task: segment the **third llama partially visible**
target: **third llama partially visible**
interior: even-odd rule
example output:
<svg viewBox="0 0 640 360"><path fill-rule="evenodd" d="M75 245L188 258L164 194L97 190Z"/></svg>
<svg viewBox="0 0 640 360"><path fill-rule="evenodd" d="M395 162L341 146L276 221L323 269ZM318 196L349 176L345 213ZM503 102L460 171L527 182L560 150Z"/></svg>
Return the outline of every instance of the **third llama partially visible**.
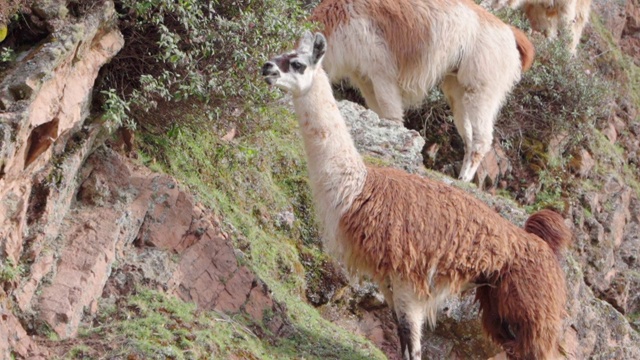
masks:
<svg viewBox="0 0 640 360"><path fill-rule="evenodd" d="M514 8L519 8L524 6L524 11L533 29L542 33L549 38L554 38L557 36L559 29L563 27L570 32L571 38L571 42L568 47L570 53L575 54L583 30L589 18L591 0L493 0L492 8L497 9L507 6Z"/></svg>
<svg viewBox="0 0 640 360"><path fill-rule="evenodd" d="M453 113L455 125L465 144L465 154L459 175L464 182L472 180L480 163L491 147L495 119L507 95L521 76L532 64L534 53L533 45L521 31L506 24L471 0L323 0L313 12L311 19L323 25L328 44L324 67L332 82L347 79L360 90L369 108L384 118L402 121L404 109L421 105L427 94L435 85L440 84Z"/></svg>

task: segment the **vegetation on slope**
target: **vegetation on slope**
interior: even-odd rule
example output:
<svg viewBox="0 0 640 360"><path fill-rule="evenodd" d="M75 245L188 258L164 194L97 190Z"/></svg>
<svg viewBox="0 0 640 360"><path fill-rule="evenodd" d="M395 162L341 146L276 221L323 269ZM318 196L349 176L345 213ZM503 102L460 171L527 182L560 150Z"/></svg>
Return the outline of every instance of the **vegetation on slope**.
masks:
<svg viewBox="0 0 640 360"><path fill-rule="evenodd" d="M268 105L281 95L268 90L259 77L259 69L267 56L293 44L301 29L298 22L306 13L296 0L241 1L232 3L215 2L125 1L116 3L127 45L100 76L102 87L96 105L102 105L109 123L137 130L139 158L153 169L170 173L194 191L205 205L220 214L227 231L243 254L240 260L251 268L269 286L274 298L285 306L293 331L285 337L259 339L243 329L261 327L240 314L229 321L219 320L222 314L196 312L190 306L143 289L119 309L101 308L100 313L106 322L85 329L90 339L106 335L109 339L108 356L132 355L141 358L202 358L212 348L214 355L267 359L297 358L372 359L385 357L371 343L323 319L305 299L305 275L317 262L301 261L302 254L320 257L318 236L312 215L304 160L292 114L279 106ZM181 335L185 327L197 329L192 340ZM296 216L293 225L279 219L289 212ZM87 352L92 341L80 343L78 353ZM176 311L188 317L176 319ZM256 333L270 333L266 327ZM167 331L154 331L159 325Z"/></svg>
<svg viewBox="0 0 640 360"><path fill-rule="evenodd" d="M138 129L139 155L147 165L174 175L194 190L205 204L219 212L245 255L243 259L272 289L276 299L286 304L289 316L301 334L268 345L249 336L249 342L216 343L219 351L233 352L243 348L257 358L284 357L369 358L371 353L382 357L371 345L321 318L305 299L305 289L312 289L318 277L327 276L312 213L303 158L291 114L279 106L269 106L279 95L267 91L257 78L258 70L266 56L292 44L296 37L306 10L294 1L243 1L229 5L209 3L205 6L186 1L177 4L161 1L132 2L125 0L118 3L123 31L130 40L128 46L103 74L101 83L111 88L103 90L101 99L107 115L118 124ZM597 158L596 175L620 171L628 183L634 184L633 165L623 164L620 150L609 144L599 130L613 111L625 111L613 108L637 86L636 68L620 55L599 54L591 57L592 47L588 45L573 60L564 49L565 38L552 43L534 35L537 53L535 65L515 88L500 115L496 129L496 138L508 154L514 169L502 192L529 206L531 211L548 206L563 211L588 180L591 186L601 186L602 180L581 179L575 171L574 158L585 148ZM409 115L409 125L419 129L428 141L444 144L437 162L429 165L437 169L451 169L450 164L462 157L462 144L453 126L449 110L440 93L434 90L427 105ZM526 29L528 25L519 12L505 10L498 14L506 21ZM277 217L288 212L296 214L294 226L282 226ZM211 326L219 338L232 331L223 323ZM613 92L612 85L621 76L627 76L623 91ZM146 314L134 314L127 317L144 328ZM159 349L139 345L134 348L149 354L162 354ZM533 183L533 200L525 198ZM248 325L246 319L238 318L238 326Z"/></svg>
<svg viewBox="0 0 640 360"><path fill-rule="evenodd" d="M113 357L144 358L202 358L211 356L249 358L383 358L370 343L323 319L305 299L305 291L326 272L326 260L321 252L312 212L304 162L292 115L279 104L271 106L281 95L268 91L258 78L259 68L268 55L291 46L304 25L302 20L315 1L271 0L212 1L118 0L116 4L121 29L127 41L124 50L101 72L95 106L103 108L108 123L136 130L138 155L144 164L175 176L199 195L201 201L221 215L245 262L269 285L276 299L286 305L287 313L296 331L287 338L265 341L255 337L248 327L253 324L241 316L231 319L221 314L196 311L193 306L143 288L116 308L103 306L93 324L89 324L65 358L84 358L106 353ZM600 130L612 112L629 112L628 106L640 103L640 71L614 47L597 54L589 42L581 47L578 59L571 59L564 50L564 38L552 43L534 36L537 53L535 65L518 84L502 110L496 129L496 138L508 154L514 168L503 193L535 209L551 206L561 211L585 186L600 187L605 176L620 176L640 193L637 181L637 164L624 161L623 149L608 142ZM427 165L453 175L451 164L462 158L462 146L443 96L436 90L422 109L410 112L408 125L420 130L428 142L443 144L435 162ZM581 179L573 169L574 160L582 147L592 153L597 161L594 179ZM528 27L520 13L506 10L498 15L521 28ZM8 264L0 270L0 281L9 281L19 273L19 267ZM591 22L596 37L607 33L594 15ZM284 224L278 217L291 211L296 216L292 226ZM535 196L531 202L525 196L533 183ZM549 149L549 139L558 139L557 149Z"/></svg>

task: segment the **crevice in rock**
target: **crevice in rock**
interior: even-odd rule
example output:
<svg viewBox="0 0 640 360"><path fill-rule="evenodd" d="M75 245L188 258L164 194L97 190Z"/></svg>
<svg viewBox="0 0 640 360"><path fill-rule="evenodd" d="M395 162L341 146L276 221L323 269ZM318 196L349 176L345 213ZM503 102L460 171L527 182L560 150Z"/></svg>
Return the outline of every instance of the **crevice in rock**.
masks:
<svg viewBox="0 0 640 360"><path fill-rule="evenodd" d="M14 101L18 101L22 100L29 99L33 93L33 89L29 86L26 84L23 83L19 84L11 85L8 90L12 97Z"/></svg>
<svg viewBox="0 0 640 360"><path fill-rule="evenodd" d="M46 23L46 20L25 7L25 11L19 14L16 21L11 21L9 24L8 34L6 39L0 44L0 48L10 48L15 49L31 47L47 38L51 33Z"/></svg>
<svg viewBox="0 0 640 360"><path fill-rule="evenodd" d="M50 189L44 181L39 181L34 183L32 187L28 202L27 215L27 224L30 225L34 224L37 220L41 218L46 208L48 198L50 191Z"/></svg>
<svg viewBox="0 0 640 360"><path fill-rule="evenodd" d="M56 118L51 121L40 125L34 128L30 134L27 143L27 149L25 157L25 163L24 167L25 169L52 145L58 136L58 131L59 119Z"/></svg>

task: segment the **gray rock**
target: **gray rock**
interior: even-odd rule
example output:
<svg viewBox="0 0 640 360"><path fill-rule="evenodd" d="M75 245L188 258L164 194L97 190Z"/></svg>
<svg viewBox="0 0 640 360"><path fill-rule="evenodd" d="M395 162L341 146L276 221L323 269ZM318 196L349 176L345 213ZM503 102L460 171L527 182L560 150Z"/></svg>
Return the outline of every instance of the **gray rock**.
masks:
<svg viewBox="0 0 640 360"><path fill-rule="evenodd" d="M424 167L421 152L425 142L417 131L407 129L400 123L385 119L381 119L376 113L350 101L343 100L337 104L349 128L357 148L366 157L375 158L384 165L398 167L413 173Z"/></svg>

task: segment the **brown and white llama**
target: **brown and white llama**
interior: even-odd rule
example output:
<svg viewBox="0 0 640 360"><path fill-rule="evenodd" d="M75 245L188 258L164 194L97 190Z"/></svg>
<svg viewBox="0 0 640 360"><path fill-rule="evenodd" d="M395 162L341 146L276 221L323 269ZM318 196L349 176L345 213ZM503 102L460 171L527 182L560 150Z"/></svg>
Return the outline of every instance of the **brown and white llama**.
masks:
<svg viewBox="0 0 640 360"><path fill-rule="evenodd" d="M491 147L495 119L508 93L533 62L534 47L523 32L506 24L471 0L323 0L315 9L310 19L321 24L329 44L323 65L332 83L345 78L360 90L368 107L382 117L402 122L405 109L421 105L429 91L439 83L452 110L456 127L465 144L465 153L459 176L464 182L472 180L482 160Z"/></svg>
<svg viewBox="0 0 640 360"><path fill-rule="evenodd" d="M533 30L541 32L548 38L556 38L560 27L570 31L571 39L568 49L571 54L575 54L583 30L589 19L591 0L493 0L492 8L497 9L508 6L514 9L524 7L524 11L530 23Z"/></svg>
<svg viewBox="0 0 640 360"><path fill-rule="evenodd" d="M433 327L436 321L436 311L442 300L471 286L478 286L476 295L481 307L483 327L493 340L501 345L510 359L549 359L557 353L558 335L564 313L565 297L564 277L557 258L560 249L570 241L570 233L559 214L547 210L536 213L528 219L524 230L510 223L469 194L445 184L395 169L370 167L365 165L355 146L334 98L329 80L321 65L327 44L323 34L306 32L296 50L276 57L264 64L262 73L267 83L291 93L308 162L308 170L317 216L323 228L322 236L325 250L344 264L351 273L368 276L376 281L396 316L403 357L410 359L421 359L421 329L425 320Z"/></svg>

